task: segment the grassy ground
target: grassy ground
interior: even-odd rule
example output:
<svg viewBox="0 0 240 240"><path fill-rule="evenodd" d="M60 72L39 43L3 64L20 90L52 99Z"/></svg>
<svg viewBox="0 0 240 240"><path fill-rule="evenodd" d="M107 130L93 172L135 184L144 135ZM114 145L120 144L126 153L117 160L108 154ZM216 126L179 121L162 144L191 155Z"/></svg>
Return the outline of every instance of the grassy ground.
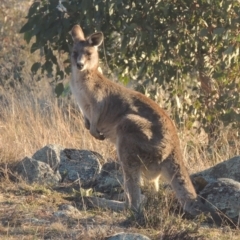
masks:
<svg viewBox="0 0 240 240"><path fill-rule="evenodd" d="M32 156L34 152L48 144L59 144L67 148L87 149L97 151L106 158L115 158L115 148L106 141L102 142L94 140L84 128L81 116L74 106L68 102L56 100L49 85L42 80L37 84L38 77L29 73L34 57L40 61L38 55L25 55L29 46L24 45L23 36L18 33L25 20L26 10L29 6L29 1L3 0L1 4L0 15L0 22L3 29L1 36L0 53L0 80L5 84L3 90L0 83L0 239L92 239L101 240L116 232L125 231L142 233L153 239L227 239L240 239L239 230L226 226L219 228L203 224L201 219L190 220L183 216L175 199L170 192L163 189L157 194L151 192L151 189L143 189L148 199L143 215L134 220L131 213L115 213L98 209L86 209L83 203L72 193L59 192L39 185L29 185L22 181L17 181L12 170L15 164L26 156ZM224 160L239 154L240 146L239 139L234 131L224 128L216 140L210 143L210 147L202 146L199 136L188 132L184 129L179 129L179 135L181 139L185 163L191 173L202 170ZM79 209L80 215L73 217L61 217L54 214L62 204L71 204ZM11 93L7 92L14 86L17 91ZM16 83L23 81L19 88ZM17 67L25 66L24 71Z"/></svg>
<svg viewBox="0 0 240 240"><path fill-rule="evenodd" d="M22 181L16 181L12 168L16 163L26 156L32 156L34 152L47 144L59 144L68 148L87 149L97 151L107 159L116 157L114 147L106 141L101 142L94 140L84 128L80 113L75 109L74 105L57 100L52 96L51 91L47 92L38 97L30 92L19 89L14 94L2 93L0 108L0 170L1 174L0 183L0 233L1 239L103 239L116 232L125 231L142 233L153 239L240 239L240 231L226 226L219 228L202 223L202 219L187 219L182 213L172 193L163 189L158 193L152 193L150 189L143 189L148 198L143 214L136 219L129 213L115 213L98 209L86 209L83 203L72 193L61 193L49 188L38 185L28 185ZM239 142L230 131L223 132L219 139L212 144L210 150L196 143L196 136L191 136L183 129L179 129L186 164L190 172L196 172L235 155L239 154ZM75 206L81 211L77 217L60 217L54 214L62 204L69 204ZM227 141L231 135L231 142Z"/></svg>

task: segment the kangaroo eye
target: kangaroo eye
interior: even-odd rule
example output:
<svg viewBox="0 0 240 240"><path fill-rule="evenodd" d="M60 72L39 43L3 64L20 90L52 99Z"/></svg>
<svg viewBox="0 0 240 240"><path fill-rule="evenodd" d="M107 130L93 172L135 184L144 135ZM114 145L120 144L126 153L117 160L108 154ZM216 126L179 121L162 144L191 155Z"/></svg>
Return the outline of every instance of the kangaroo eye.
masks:
<svg viewBox="0 0 240 240"><path fill-rule="evenodd" d="M87 57L88 56L91 56L91 52L86 52Z"/></svg>
<svg viewBox="0 0 240 240"><path fill-rule="evenodd" d="M74 51L73 53L73 57L75 57L75 59L78 55L78 53Z"/></svg>

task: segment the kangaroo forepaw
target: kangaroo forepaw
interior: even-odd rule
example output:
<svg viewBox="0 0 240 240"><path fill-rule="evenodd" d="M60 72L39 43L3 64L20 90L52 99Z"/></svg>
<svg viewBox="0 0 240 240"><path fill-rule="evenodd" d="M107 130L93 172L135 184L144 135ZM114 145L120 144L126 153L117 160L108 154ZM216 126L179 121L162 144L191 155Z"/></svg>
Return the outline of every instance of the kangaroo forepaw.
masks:
<svg viewBox="0 0 240 240"><path fill-rule="evenodd" d="M91 130L91 129L90 127L90 132L92 136L99 140L104 140L105 138L105 136L97 130L96 131L94 130L95 131Z"/></svg>
<svg viewBox="0 0 240 240"><path fill-rule="evenodd" d="M105 136L104 135L100 133L99 136L98 140L105 140Z"/></svg>

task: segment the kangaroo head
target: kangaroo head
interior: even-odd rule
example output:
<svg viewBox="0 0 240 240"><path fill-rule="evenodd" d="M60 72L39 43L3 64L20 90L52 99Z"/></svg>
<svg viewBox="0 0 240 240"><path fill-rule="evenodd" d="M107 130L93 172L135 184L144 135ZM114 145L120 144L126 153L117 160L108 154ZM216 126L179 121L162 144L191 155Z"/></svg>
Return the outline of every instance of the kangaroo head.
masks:
<svg viewBox="0 0 240 240"><path fill-rule="evenodd" d="M75 25L72 29L71 31L71 35L73 39L74 43L72 52L71 57L72 65L76 66L77 67L79 71L92 70L97 69L98 65L98 46L100 46L103 40L103 36L102 32L92 33L89 37L85 38L84 34L81 27L79 25Z"/></svg>

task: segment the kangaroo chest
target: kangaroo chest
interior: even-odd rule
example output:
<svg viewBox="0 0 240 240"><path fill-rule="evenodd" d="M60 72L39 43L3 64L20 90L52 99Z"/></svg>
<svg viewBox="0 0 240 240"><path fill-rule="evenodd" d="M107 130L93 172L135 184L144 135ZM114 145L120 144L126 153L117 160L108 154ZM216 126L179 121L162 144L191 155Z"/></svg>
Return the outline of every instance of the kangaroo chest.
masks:
<svg viewBox="0 0 240 240"><path fill-rule="evenodd" d="M81 110L82 114L86 116L87 117L89 117L90 113L90 105L88 97L86 93L86 90L83 84L82 83L81 79L76 72L77 71L72 71L72 77L70 83L70 87L73 94Z"/></svg>

